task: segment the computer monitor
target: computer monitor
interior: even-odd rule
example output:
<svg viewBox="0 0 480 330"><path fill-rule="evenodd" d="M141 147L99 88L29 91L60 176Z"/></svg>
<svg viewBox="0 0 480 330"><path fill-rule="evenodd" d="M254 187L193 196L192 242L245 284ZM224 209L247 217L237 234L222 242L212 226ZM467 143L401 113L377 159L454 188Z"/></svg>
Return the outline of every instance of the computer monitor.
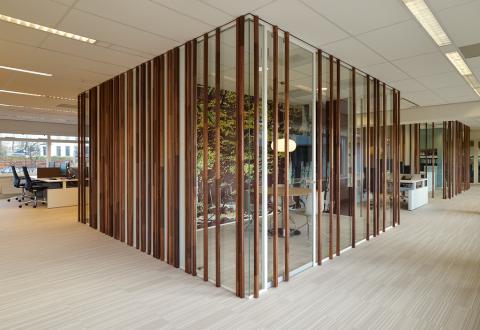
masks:
<svg viewBox="0 0 480 330"><path fill-rule="evenodd" d="M62 164L61 162L60 169L62 176L68 176L69 168L69 162L63 162Z"/></svg>

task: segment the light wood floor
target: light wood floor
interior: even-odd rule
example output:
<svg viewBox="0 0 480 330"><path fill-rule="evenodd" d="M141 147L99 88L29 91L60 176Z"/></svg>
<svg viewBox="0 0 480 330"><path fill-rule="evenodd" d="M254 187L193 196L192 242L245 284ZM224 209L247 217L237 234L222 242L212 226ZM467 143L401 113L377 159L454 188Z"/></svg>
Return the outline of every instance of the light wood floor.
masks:
<svg viewBox="0 0 480 330"><path fill-rule="evenodd" d="M259 299L244 300L234 297L232 293L184 273L76 222L76 208L54 210L11 207L6 201L0 201L0 328L181 328L333 328L480 329L480 186L474 186L471 190L450 201L437 199L427 206L412 212L402 211L402 225L367 243L362 244L323 266L304 272L277 288L270 290Z"/></svg>

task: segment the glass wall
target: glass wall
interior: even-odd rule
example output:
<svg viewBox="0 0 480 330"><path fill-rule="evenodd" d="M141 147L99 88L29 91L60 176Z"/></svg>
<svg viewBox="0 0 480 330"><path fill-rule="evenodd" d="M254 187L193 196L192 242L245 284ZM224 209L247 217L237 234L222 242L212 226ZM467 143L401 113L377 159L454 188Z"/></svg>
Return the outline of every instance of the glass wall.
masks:
<svg viewBox="0 0 480 330"><path fill-rule="evenodd" d="M253 20L247 19L245 26L244 66L242 70L244 79L243 112L243 150L239 150L237 95L240 69L236 66L238 36L235 24L221 28L218 44L215 32L210 33L207 41L201 36L197 41L197 210L197 274L205 279L232 290L238 290L239 280L238 265L239 255L238 234L239 223L243 223L243 277L246 295L254 294L256 252L260 259L260 289L266 288L268 281L274 286L316 263L313 256L321 249L320 259L330 257L351 246L354 228L356 243L367 237L367 218L370 222L369 229L373 235L375 184L381 184L381 171L374 163L382 164L385 173L383 177L387 190L378 187L381 201L379 218L385 206L387 227L392 224L393 183L392 173L393 169L392 127L393 123L393 91L387 86L385 96L374 94L375 82L356 70L354 82L351 68L335 58L322 53L318 63L318 50L261 21L256 37ZM260 246L255 245L255 207L259 209ZM244 208L242 219L237 219L238 195L243 196ZM243 169L242 175L243 192L237 186L239 169ZM258 99L255 98L255 74L258 74ZM386 106L385 119L380 111L384 96ZM374 154L374 132L380 152ZM208 45L207 59L203 59L205 41ZM254 66L256 46L258 49L258 67ZM258 126L256 126L255 106L258 100ZM240 151L244 160L242 165L236 162ZM256 141L260 158L255 162ZM321 143L321 154L317 154L317 143ZM322 190L319 194L316 182L321 183ZM259 202L255 205L257 186ZM352 225L355 210L355 229ZM317 236L319 224L321 236ZM317 99L321 94L321 104ZM367 146L367 134L370 142Z"/></svg>
<svg viewBox="0 0 480 330"><path fill-rule="evenodd" d="M11 166L14 165L20 173L23 166L27 167L32 175L36 175L36 168L40 167L55 166L59 166L62 161L70 161L72 167L76 167L78 160L78 145L76 136L58 136L8 133L0 133L0 173L8 174L11 173Z"/></svg>

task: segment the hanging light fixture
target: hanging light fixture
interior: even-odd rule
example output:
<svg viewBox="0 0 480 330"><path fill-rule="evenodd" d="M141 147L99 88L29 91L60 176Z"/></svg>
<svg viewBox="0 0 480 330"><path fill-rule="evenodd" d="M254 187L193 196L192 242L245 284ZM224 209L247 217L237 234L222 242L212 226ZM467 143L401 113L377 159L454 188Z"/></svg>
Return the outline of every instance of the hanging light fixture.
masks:
<svg viewBox="0 0 480 330"><path fill-rule="evenodd" d="M285 152L285 139L283 138L277 140L277 151L280 152ZM288 142L288 152L293 152L296 148L296 142L293 140L289 139ZM273 151L274 149L274 143L272 140L271 147Z"/></svg>

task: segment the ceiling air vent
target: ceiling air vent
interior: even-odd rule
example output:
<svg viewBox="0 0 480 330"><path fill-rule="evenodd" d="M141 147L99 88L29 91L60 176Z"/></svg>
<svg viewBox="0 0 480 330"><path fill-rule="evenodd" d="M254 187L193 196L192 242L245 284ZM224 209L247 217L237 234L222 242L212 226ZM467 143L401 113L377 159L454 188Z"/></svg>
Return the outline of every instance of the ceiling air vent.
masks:
<svg viewBox="0 0 480 330"><path fill-rule="evenodd" d="M479 57L480 55L480 43L475 44L469 45L467 46L459 47L460 50L466 59L470 58Z"/></svg>

